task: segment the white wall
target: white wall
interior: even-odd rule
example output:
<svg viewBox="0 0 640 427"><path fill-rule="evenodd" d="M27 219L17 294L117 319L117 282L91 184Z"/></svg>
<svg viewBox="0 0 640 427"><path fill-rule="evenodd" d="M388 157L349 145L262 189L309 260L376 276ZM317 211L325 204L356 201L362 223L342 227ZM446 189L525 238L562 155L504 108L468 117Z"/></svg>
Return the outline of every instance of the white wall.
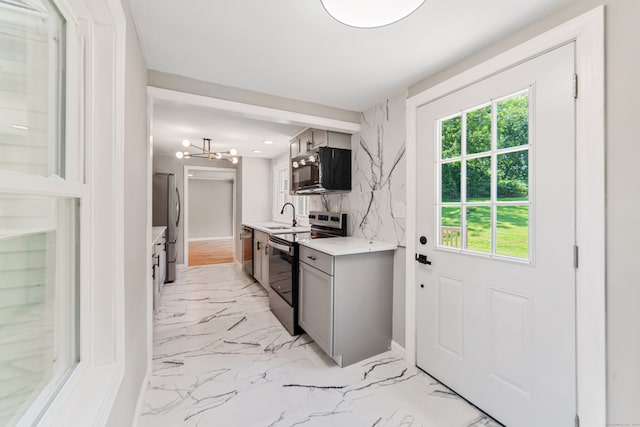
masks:
<svg viewBox="0 0 640 427"><path fill-rule="evenodd" d="M253 221L268 221L272 215L272 172L270 159L250 158L243 158L242 173L242 222Z"/></svg>
<svg viewBox="0 0 640 427"><path fill-rule="evenodd" d="M231 181L208 179L197 179L191 178L188 183L189 187L189 200L188 219L189 223L188 227L189 239L198 239L228 237L233 236L233 182Z"/></svg>
<svg viewBox="0 0 640 427"><path fill-rule="evenodd" d="M640 0L582 0L571 5L535 24L523 29L510 37L503 38L500 42L429 78L409 88L409 96L420 92L592 8L599 5L605 5L606 117L606 240L607 348L607 370L608 426L640 426L640 334L637 329L640 324L640 283L637 266L640 255L640 229L637 218L640 211L640 192L638 188L640 173L637 160L640 156L636 126L640 108L637 101L640 97L638 78L640 74L640 56L637 51L640 38Z"/></svg>
<svg viewBox="0 0 640 427"><path fill-rule="evenodd" d="M109 426L118 427L132 424L139 393L146 373L148 357L147 350L147 322L150 314L146 312L147 304L147 278L150 273L150 262L146 257L147 249L150 244L147 240L147 109L146 82L146 66L141 50L139 41L126 4L123 4L127 18L126 42L125 121L125 148L126 152L124 168L125 195L124 204L125 213L124 218L124 266L125 284L124 288L125 310L125 370L122 383L108 422Z"/></svg>
<svg viewBox="0 0 640 427"><path fill-rule="evenodd" d="M234 168L236 166L225 160L210 160L202 158L178 159L174 156L158 155L153 157L153 172L172 173L176 175L176 184L184 207L184 165L195 166L205 166L219 168ZM184 218L182 218L178 227L176 248L177 252L177 264L184 264Z"/></svg>

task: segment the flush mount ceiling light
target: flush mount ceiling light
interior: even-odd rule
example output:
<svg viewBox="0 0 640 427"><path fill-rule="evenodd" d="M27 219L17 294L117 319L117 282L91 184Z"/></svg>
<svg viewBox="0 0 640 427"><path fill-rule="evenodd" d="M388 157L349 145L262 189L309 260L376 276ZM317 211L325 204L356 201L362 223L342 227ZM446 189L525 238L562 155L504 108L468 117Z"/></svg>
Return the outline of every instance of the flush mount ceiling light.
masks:
<svg viewBox="0 0 640 427"><path fill-rule="evenodd" d="M273 144L273 141L269 140L264 140L263 143L269 145Z"/></svg>
<svg viewBox="0 0 640 427"><path fill-rule="evenodd" d="M200 147L196 146L186 139L181 142L184 147L192 147L200 151L199 152L193 153L185 151L177 151L175 156L179 159L187 159L192 157L207 158L210 160L215 159L224 159L229 161L234 164L238 164L237 151L234 147L227 151L211 151L211 138L203 138L202 146Z"/></svg>
<svg viewBox="0 0 640 427"><path fill-rule="evenodd" d="M425 3L425 0L320 0L328 14L338 21L348 26L359 28L375 28L385 26L400 21L414 12Z"/></svg>

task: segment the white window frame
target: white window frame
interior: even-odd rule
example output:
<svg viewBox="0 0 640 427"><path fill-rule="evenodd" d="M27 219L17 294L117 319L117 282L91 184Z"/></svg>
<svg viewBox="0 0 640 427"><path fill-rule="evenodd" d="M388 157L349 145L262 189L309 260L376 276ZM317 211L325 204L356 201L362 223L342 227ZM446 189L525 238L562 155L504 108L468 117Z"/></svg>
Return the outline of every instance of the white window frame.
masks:
<svg viewBox="0 0 640 427"><path fill-rule="evenodd" d="M534 86L532 85L527 88L466 109L458 113L437 119L437 135L435 147L435 177L437 198L434 206L435 210L435 233L438 237L435 251L453 252L505 261L535 265L534 258L534 251L535 225L533 211L534 184L533 179L534 162L533 149L533 116L529 113L528 121L528 144L498 149L497 108L499 102L527 93L529 105L529 112L533 111L534 98L533 94ZM508 207L510 206L526 206L528 210L528 254L527 258L511 256L497 253L497 212L499 207ZM498 156L505 154L527 151L529 176L528 183L528 201L499 201L498 196L497 180L498 164ZM468 207L489 207L491 211L491 231L490 252L483 252L467 248L466 230L468 225L466 215ZM470 154L466 153L467 141L467 113L491 106L491 145L489 150L483 152ZM468 160L490 157L491 179L489 201L481 202L468 202L467 197L467 166ZM461 152L459 156L442 159L442 122L457 117L461 117ZM460 184L460 202L442 202L442 165L460 162L461 171ZM442 244L442 207L455 207L460 208L460 247L451 247Z"/></svg>
<svg viewBox="0 0 640 427"><path fill-rule="evenodd" d="M123 258L124 189L123 174L124 152L124 103L126 22L121 3L116 0L53 0L66 21L65 180L52 179L9 171L0 171L0 192L79 198L80 242L79 272L80 360L58 393L48 402L41 402L41 408L35 403L19 422L18 426L101 425L106 424L124 374L124 289Z"/></svg>
<svg viewBox="0 0 640 427"><path fill-rule="evenodd" d="M414 159L407 162L407 228L406 289L406 356L409 363L416 364L416 295L415 254L418 245L415 240L417 219L416 214L417 176L416 151L417 109L425 104L569 42L576 42L576 72L578 76L578 97L576 101L576 239L580 247L580 266L576 271L577 375L577 407L582 427L600 427L606 424L606 375L605 232L605 194L604 69L604 6L599 6L505 52L409 98L407 102L407 159Z"/></svg>
<svg viewBox="0 0 640 427"><path fill-rule="evenodd" d="M281 164L274 167L273 172L273 220L278 222L291 223L291 213L287 210L284 214L280 214L283 204L288 202L294 204L296 211L296 220L299 226L309 226L308 209L309 203L308 196L299 196L291 195L289 189L281 189L281 174L286 174L290 185L290 172L287 164ZM284 195L284 202L281 204L280 196Z"/></svg>

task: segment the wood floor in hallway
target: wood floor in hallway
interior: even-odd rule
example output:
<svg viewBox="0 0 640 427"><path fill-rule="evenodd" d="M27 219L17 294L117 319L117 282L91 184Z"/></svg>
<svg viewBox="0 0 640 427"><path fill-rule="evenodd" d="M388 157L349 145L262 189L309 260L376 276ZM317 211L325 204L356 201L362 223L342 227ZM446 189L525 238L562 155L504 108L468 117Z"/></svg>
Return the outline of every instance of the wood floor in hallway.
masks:
<svg viewBox="0 0 640 427"><path fill-rule="evenodd" d="M196 266L214 264L229 263L234 261L233 246L233 239L225 239L223 240L216 240L194 241L189 241L189 266Z"/></svg>

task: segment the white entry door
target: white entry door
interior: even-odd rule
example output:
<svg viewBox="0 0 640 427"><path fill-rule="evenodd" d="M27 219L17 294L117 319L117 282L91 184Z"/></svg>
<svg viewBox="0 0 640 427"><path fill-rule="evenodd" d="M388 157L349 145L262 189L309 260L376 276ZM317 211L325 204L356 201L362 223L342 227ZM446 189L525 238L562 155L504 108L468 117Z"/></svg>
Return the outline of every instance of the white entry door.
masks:
<svg viewBox="0 0 640 427"><path fill-rule="evenodd" d="M416 262L417 294L417 365L508 427L572 426L576 415L575 316L575 280L574 257L575 234L574 129L574 46L570 43L420 107L417 118L418 156L417 249L431 264Z"/></svg>

